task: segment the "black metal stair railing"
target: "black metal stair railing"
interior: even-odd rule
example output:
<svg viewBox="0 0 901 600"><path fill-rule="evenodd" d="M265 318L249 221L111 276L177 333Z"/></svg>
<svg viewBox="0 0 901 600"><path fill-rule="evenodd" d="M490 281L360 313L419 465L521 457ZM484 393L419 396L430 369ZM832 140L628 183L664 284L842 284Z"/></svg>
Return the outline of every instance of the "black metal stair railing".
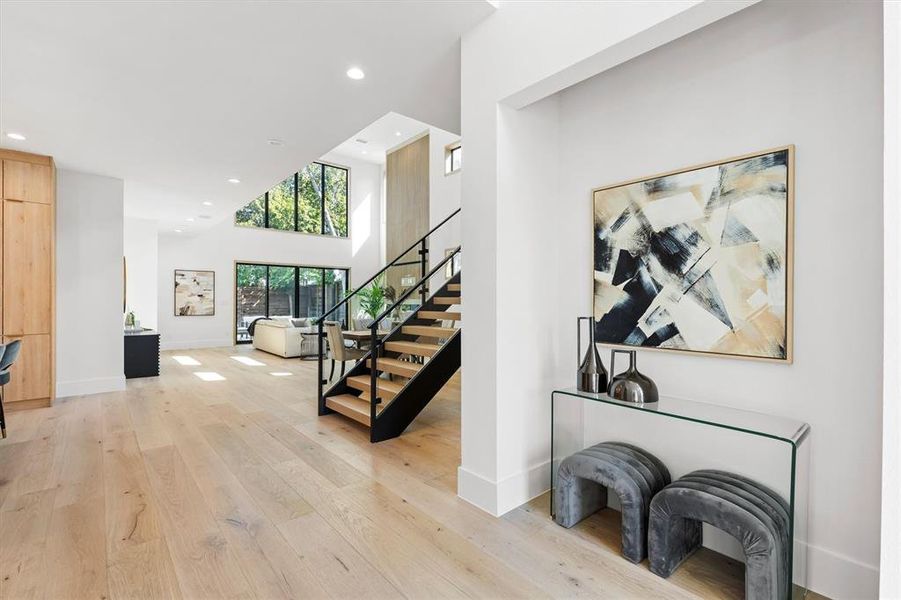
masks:
<svg viewBox="0 0 901 600"><path fill-rule="evenodd" d="M327 413L323 388L327 382L324 378L324 325L327 319L342 307L349 304L355 296L374 281L387 272L389 268L402 265L420 264L420 283L424 278L426 282L431 275L426 274L429 252L429 238L462 211L458 208L435 226L366 281L325 313L316 321L318 346L318 412L321 416ZM402 258L418 247L419 261L401 261ZM425 304L428 288L426 284L420 288L421 303ZM448 256L441 262L442 267L448 262ZM456 256L459 251L459 248L453 253L449 257ZM401 298L406 299L411 294L405 293ZM414 285L408 291L417 289L418 285ZM377 347L371 345L370 353ZM365 355L360 361L366 361Z"/></svg>
<svg viewBox="0 0 901 600"><path fill-rule="evenodd" d="M393 304L378 315L370 326L370 350L369 354L370 366L370 426L374 429L377 418L377 407L381 400L378 396L378 358L380 354L380 348L405 326L405 322L400 322L382 338L378 335L380 322L387 317L418 289L422 299L420 307L424 307L426 303L427 286L430 279L456 257L462 251L459 245L418 281L407 289ZM366 357L360 360L365 361Z"/></svg>

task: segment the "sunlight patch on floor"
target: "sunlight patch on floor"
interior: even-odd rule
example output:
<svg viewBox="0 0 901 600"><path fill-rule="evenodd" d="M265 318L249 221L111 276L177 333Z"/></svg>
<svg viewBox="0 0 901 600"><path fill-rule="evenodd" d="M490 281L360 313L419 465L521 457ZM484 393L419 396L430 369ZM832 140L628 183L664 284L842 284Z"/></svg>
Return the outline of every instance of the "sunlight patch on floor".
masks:
<svg viewBox="0 0 901 600"><path fill-rule="evenodd" d="M278 377L282 377L289 376L293 375L293 373L287 372L271 372L270 375Z"/></svg>
<svg viewBox="0 0 901 600"><path fill-rule="evenodd" d="M215 372L194 372L193 374L202 380L207 382L212 381L224 381L226 378L219 374Z"/></svg>
<svg viewBox="0 0 901 600"><path fill-rule="evenodd" d="M198 366L202 364L193 357L185 355L175 355L171 357L181 365L186 366Z"/></svg>
<svg viewBox="0 0 901 600"><path fill-rule="evenodd" d="M265 366L265 363L261 362L249 357L245 356L231 356L230 358L245 365L250 366Z"/></svg>

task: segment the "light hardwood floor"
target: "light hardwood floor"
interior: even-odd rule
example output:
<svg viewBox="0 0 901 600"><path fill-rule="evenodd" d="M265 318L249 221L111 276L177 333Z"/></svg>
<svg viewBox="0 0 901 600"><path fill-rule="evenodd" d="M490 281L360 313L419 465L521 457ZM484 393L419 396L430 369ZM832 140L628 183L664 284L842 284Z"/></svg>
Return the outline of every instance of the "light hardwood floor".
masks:
<svg viewBox="0 0 901 600"><path fill-rule="evenodd" d="M9 414L9 438L0 444L0 598L436 598L443 597L528 598L551 597L644 598L742 597L742 565L705 550L694 557L668 581L620 558L617 515L606 510L569 531L556 526L548 517L546 495L497 520L455 496L459 459L459 375L455 377L402 437L372 446L365 428L340 416L316 417L315 362L290 361L244 347L162 353L162 377L129 381L126 392L58 400L53 407ZM183 367L172 356L187 355L202 363ZM202 381L194 372L218 373L224 381ZM266 364L250 367L230 357L247 356Z"/></svg>

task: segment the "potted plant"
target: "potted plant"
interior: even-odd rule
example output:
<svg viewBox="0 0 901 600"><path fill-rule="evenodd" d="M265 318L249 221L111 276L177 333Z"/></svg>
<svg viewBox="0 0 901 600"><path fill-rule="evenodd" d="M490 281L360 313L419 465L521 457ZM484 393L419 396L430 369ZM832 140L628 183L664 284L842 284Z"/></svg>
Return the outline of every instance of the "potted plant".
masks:
<svg viewBox="0 0 901 600"><path fill-rule="evenodd" d="M383 276L376 279L369 285L359 290L356 294L359 305L359 311L356 319L357 327L362 329L370 327L374 321L386 307L386 289L384 283L384 278ZM354 294L352 290L349 294Z"/></svg>

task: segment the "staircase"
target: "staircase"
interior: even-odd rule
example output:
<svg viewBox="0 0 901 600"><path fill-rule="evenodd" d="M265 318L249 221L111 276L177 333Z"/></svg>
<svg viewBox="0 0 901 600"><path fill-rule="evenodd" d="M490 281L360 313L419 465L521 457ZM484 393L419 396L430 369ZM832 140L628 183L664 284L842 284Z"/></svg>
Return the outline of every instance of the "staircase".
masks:
<svg viewBox="0 0 901 600"><path fill-rule="evenodd" d="M461 252L459 247L426 273L428 237L459 213L458 209L369 280L360 290L393 266L418 245L420 257L420 279L377 317L370 328L372 333L369 352L326 390L323 375L324 344L322 333L323 324L333 312L349 301L353 295L347 297L319 320L320 335L319 382L319 416L338 413L370 428L370 442L378 442L399 436L417 416L460 367L461 321L461 273L456 273L431 295L427 296L429 279L441 272ZM421 299L421 306L382 337L377 332L383 331L386 318L418 291Z"/></svg>

